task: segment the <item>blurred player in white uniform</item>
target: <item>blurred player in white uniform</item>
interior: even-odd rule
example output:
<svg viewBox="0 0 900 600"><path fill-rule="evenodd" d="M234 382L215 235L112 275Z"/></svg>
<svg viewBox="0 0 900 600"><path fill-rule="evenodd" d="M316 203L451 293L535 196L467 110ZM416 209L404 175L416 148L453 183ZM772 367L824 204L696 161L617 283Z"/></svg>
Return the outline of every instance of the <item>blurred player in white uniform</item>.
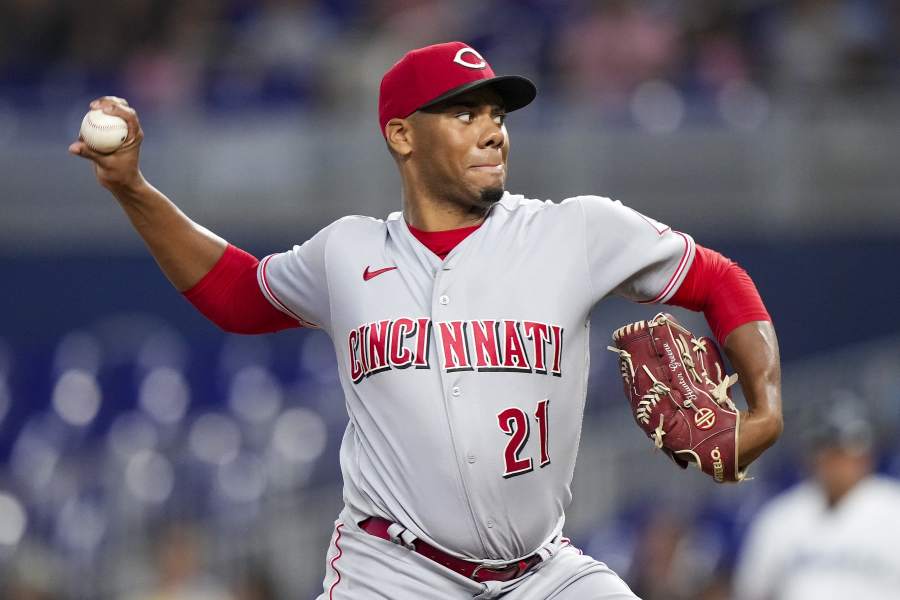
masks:
<svg viewBox="0 0 900 600"><path fill-rule="evenodd" d="M735 577L735 600L897 600L900 596L900 482L873 473L873 436L870 424L855 413L850 403L830 411L812 441L811 465L812 477L772 500L760 512L748 533Z"/></svg>

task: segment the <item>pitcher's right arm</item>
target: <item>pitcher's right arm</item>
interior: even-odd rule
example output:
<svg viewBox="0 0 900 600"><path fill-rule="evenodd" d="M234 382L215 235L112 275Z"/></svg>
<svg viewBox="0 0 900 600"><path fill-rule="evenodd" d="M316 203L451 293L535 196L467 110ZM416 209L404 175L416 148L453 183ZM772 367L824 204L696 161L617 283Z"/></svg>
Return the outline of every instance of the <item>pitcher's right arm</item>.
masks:
<svg viewBox="0 0 900 600"><path fill-rule="evenodd" d="M99 183L115 197L168 280L209 319L226 331L241 333L262 333L299 326L299 322L272 306L260 290L256 275L258 260L187 217L174 203L146 180L140 170L139 159L143 133L136 111L122 98L107 96L92 101L89 107L123 118L128 126L128 134L122 146L110 154L99 154L79 140L69 145L69 152L91 161Z"/></svg>
<svg viewBox="0 0 900 600"><path fill-rule="evenodd" d="M188 290L199 282L212 268L222 256L227 246L226 241L190 219L163 194L151 185L142 175L139 164L140 149L143 139L143 133L136 111L123 99L106 95L91 102L90 107L123 118L128 126L128 134L122 146L111 154L101 154L91 150L81 139L69 145L69 152L91 161L99 183L112 193L121 206L169 281L180 291Z"/></svg>

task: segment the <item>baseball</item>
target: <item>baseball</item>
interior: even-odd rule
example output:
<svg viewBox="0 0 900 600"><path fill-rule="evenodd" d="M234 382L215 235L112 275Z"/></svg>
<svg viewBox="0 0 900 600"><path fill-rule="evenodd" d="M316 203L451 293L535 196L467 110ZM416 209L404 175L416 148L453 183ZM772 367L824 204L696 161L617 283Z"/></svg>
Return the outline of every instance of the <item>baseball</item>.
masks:
<svg viewBox="0 0 900 600"><path fill-rule="evenodd" d="M83 141L92 149L101 153L108 154L113 152L120 147L127 137L128 131L127 124L122 118L108 114L100 110L91 110L85 116L81 124L80 135Z"/></svg>

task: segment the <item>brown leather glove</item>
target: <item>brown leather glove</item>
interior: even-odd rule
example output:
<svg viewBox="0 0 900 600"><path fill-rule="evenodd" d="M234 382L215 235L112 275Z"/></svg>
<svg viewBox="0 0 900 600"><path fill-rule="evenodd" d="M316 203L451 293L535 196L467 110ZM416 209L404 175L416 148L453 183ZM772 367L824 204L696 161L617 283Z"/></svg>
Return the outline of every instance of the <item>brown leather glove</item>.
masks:
<svg viewBox="0 0 900 600"><path fill-rule="evenodd" d="M715 342L709 338L696 338L670 315L660 312L652 320L633 322L614 331L612 337L616 347L608 347L618 354L625 393L630 402L636 422L642 430L683 469L692 462L718 482L735 482L743 480L746 472L738 467L738 440L740 425L740 414L730 396L730 388L737 380L737 374L726 376L723 361Z"/></svg>

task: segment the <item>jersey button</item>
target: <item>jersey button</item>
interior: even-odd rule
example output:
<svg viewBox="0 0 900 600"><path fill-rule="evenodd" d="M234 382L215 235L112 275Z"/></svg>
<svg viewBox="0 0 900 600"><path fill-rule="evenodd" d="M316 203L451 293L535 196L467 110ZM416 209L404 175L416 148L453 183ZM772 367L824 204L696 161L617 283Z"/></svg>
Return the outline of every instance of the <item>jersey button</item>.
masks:
<svg viewBox="0 0 900 600"><path fill-rule="evenodd" d="M451 394L455 397L459 397L461 394L461 390L459 386L454 386L451 390Z"/></svg>
<svg viewBox="0 0 900 600"><path fill-rule="evenodd" d="M450 300L449 296L445 295L443 295L439 297L439 302L440 304L445 306L449 304Z"/></svg>
<svg viewBox="0 0 900 600"><path fill-rule="evenodd" d="M468 455L466 458L466 459L469 464L473 464L475 463L477 459L476 456L472 455Z"/></svg>
<svg viewBox="0 0 900 600"><path fill-rule="evenodd" d="M493 521L489 520L486 522L486 526L489 528L492 528L493 526Z"/></svg>

